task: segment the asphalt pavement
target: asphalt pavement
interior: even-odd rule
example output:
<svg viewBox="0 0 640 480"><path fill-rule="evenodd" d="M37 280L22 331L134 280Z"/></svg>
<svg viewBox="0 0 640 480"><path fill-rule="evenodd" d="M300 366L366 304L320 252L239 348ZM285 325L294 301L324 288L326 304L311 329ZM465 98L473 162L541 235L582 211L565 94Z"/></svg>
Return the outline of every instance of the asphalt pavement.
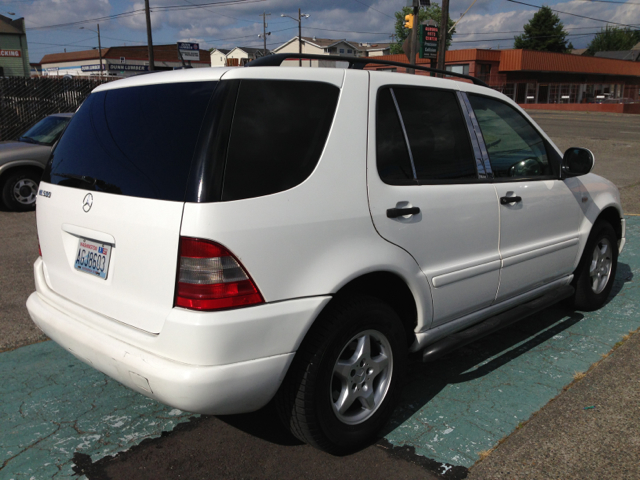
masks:
<svg viewBox="0 0 640 480"><path fill-rule="evenodd" d="M640 214L640 162L638 156L640 149L640 115L606 114L587 112L555 112L532 110L527 112L543 129L563 152L570 147L583 147L591 150L595 157L594 173L601 175L614 183L620 190L623 209L626 214Z"/></svg>
<svg viewBox="0 0 640 480"><path fill-rule="evenodd" d="M640 209L640 163L634 155L638 146L631 132L640 132L640 118L635 116L531 112L561 149L580 145L591 149L596 157L596 170L619 185L629 223L628 244L621 258L612 300L600 311L586 314L556 306L431 364L412 363L402 402L377 443L348 457L332 457L298 442L279 425L271 406L252 414L223 417L198 416L163 406L127 389L80 362L52 342L37 343L44 338L30 321L23 303L33 289L32 264L38 254L34 214L0 212L0 328L0 438L0 479L73 478L81 474L91 479L144 478L491 478L639 478L640 414L638 407L639 334L627 339L628 332L640 327L638 279L640 268Z"/></svg>

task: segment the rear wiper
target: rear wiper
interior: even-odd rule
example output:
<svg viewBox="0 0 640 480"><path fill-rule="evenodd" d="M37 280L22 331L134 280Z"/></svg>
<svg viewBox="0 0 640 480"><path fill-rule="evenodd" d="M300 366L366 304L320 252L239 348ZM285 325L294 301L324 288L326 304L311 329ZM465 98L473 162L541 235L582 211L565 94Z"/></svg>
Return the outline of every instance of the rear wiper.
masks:
<svg viewBox="0 0 640 480"><path fill-rule="evenodd" d="M115 185L108 183L104 181L90 176L73 174L61 173L52 173L52 175L58 176L62 177L81 181L90 185L90 186L94 186L105 192L110 193L122 194L122 190Z"/></svg>

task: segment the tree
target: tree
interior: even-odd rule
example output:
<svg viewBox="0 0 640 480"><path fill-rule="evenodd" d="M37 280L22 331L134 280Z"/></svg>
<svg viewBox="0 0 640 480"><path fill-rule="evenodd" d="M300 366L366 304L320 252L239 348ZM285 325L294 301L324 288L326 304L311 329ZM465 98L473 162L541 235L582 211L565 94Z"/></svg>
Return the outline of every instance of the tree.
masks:
<svg viewBox="0 0 640 480"><path fill-rule="evenodd" d="M395 13L396 20L395 27L395 34L396 42L392 44L390 50L392 54L400 54L404 53L402 46L403 42L409 35L410 30L403 26L405 16L413 13L413 7L403 7L402 10ZM419 12L419 24L430 19L436 21L439 26L442 15L441 8L437 3L433 3L428 7L422 7ZM455 29L447 33L447 50L451 44L453 34L455 33ZM448 26L449 30L453 26L454 22L449 18Z"/></svg>
<svg viewBox="0 0 640 480"><path fill-rule="evenodd" d="M528 23L524 27L524 34L514 37L514 48L519 49L523 49L564 53L569 53L570 49L566 41L566 37L567 33L561 20L548 6L543 6L534 15Z"/></svg>
<svg viewBox="0 0 640 480"><path fill-rule="evenodd" d="M586 54L591 55L601 51L612 51L631 50L640 40L640 31L628 28L621 28L608 25L598 33L596 35L589 44Z"/></svg>

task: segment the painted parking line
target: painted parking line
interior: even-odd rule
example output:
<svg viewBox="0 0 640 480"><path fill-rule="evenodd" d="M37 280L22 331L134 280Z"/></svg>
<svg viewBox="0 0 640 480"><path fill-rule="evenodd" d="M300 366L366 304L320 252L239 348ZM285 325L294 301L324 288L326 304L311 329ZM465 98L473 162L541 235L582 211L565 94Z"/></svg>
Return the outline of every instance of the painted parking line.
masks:
<svg viewBox="0 0 640 480"><path fill-rule="evenodd" d="M392 445L412 447L417 454L448 465L471 467L479 458L479 454L493 447L557 395L570 383L577 372L583 372L610 350L627 333L640 327L640 290L637 285L640 274L640 217L627 217L626 249L620 256L612 300L599 311L582 313L556 307L548 309L432 363L412 365L400 408L396 410L385 437Z"/></svg>
<svg viewBox="0 0 640 480"><path fill-rule="evenodd" d="M170 431L178 423L186 420L191 415L176 409L169 408L128 389L78 360L52 341L47 341L0 354L0 460L0 479L32 479L73 478L73 458L76 453L88 454L94 460L126 450L147 438L158 437L164 431Z"/></svg>

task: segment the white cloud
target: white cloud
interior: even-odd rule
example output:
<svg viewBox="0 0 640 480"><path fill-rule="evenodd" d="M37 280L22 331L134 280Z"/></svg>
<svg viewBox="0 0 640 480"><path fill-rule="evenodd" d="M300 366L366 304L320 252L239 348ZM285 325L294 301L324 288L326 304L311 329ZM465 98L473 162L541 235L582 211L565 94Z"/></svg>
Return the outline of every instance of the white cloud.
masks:
<svg viewBox="0 0 640 480"><path fill-rule="evenodd" d="M49 25L53 25L67 23L109 15L111 11L111 5L109 0L43 0L30 3L26 3L20 4L20 15L24 16L27 28L31 28Z"/></svg>
<svg viewBox="0 0 640 480"><path fill-rule="evenodd" d="M504 32L523 32L523 27L533 16L536 10L531 9L488 14L467 14L459 24L456 29L458 33L454 38L453 49L468 48L513 48L513 37L520 33L500 33ZM550 5L552 9L598 19L627 24L640 24L640 5L625 4L609 5L573 0L572 1ZM572 42L576 47L585 46L593 37L593 33L605 27L607 23L560 13L558 13L568 33L567 40ZM491 39L502 39L498 41L487 41ZM461 35L464 33L473 33L473 35Z"/></svg>

